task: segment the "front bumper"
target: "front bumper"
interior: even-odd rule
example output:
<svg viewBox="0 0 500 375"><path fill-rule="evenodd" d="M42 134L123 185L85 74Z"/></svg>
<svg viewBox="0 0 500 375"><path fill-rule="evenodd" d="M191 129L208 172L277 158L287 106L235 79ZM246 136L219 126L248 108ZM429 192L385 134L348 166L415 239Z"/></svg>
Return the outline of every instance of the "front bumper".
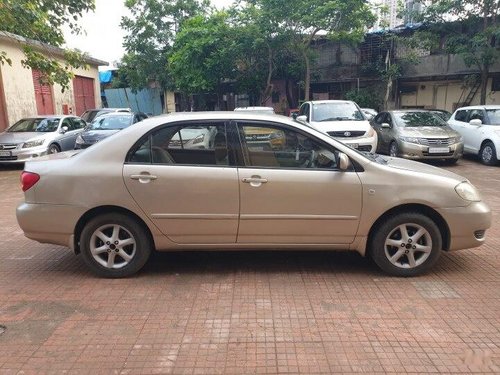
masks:
<svg viewBox="0 0 500 375"><path fill-rule="evenodd" d="M42 156L47 155L47 146L38 146L40 147L26 148L27 149L18 148L11 150L5 151L6 155L0 155L0 163L10 163L14 164L18 163L22 163L33 160L37 158Z"/></svg>
<svg viewBox="0 0 500 375"><path fill-rule="evenodd" d="M375 132L374 135L370 137L354 137L350 138L344 137L332 137L335 139L351 147L360 151L375 152L377 148L378 138Z"/></svg>
<svg viewBox="0 0 500 375"><path fill-rule="evenodd" d="M413 143L406 142L399 140L398 142L398 146L400 154L399 156L404 158L411 159L458 159L462 157L463 153L463 143L456 143L451 145L437 146L432 146L424 145Z"/></svg>
<svg viewBox="0 0 500 375"><path fill-rule="evenodd" d="M16 214L18 223L26 237L42 243L48 243L72 247L71 241L76 225L78 221L85 211L82 207L70 205L44 204L30 203L22 203L17 207Z"/></svg>
<svg viewBox="0 0 500 375"><path fill-rule="evenodd" d="M491 226L492 216L490 208L483 202L473 202L466 207L444 208L439 208L435 210L444 218L448 225L450 233L450 239L449 250L457 250L477 247L483 244L486 238L485 231Z"/></svg>

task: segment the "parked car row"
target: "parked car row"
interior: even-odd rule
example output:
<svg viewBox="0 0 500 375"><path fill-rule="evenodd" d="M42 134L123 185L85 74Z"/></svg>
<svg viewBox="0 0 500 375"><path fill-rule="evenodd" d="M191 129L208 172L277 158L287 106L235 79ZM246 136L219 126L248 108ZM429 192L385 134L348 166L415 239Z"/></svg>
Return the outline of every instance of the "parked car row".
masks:
<svg viewBox="0 0 500 375"><path fill-rule="evenodd" d="M120 130L132 124L143 120L149 116L143 113L134 113L126 109L100 109L85 112L86 118L93 118L93 122L87 123L82 117L61 115L40 116L22 119L11 126L4 132L0 134L0 163L22 163L49 154L87 147Z"/></svg>

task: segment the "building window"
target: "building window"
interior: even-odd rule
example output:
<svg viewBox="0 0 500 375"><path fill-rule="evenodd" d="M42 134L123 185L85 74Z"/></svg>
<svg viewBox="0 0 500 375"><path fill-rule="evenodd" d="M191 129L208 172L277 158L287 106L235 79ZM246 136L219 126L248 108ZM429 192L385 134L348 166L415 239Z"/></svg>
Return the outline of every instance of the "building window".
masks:
<svg viewBox="0 0 500 375"><path fill-rule="evenodd" d="M492 82L491 91L500 91L500 76L495 76L492 78Z"/></svg>

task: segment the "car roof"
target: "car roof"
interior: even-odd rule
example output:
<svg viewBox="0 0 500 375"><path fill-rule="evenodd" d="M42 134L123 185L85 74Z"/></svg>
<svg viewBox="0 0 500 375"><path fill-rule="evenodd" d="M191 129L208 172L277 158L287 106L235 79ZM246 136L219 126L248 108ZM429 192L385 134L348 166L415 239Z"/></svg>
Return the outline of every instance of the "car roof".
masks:
<svg viewBox="0 0 500 375"><path fill-rule="evenodd" d="M136 114L133 112L110 112L98 116L93 119L102 118L116 117L127 116L133 116Z"/></svg>
<svg viewBox="0 0 500 375"><path fill-rule="evenodd" d="M353 101L345 100L312 100L314 101L309 101L309 103L314 104L325 104L332 103L339 104L343 103L345 104L350 103L354 103Z"/></svg>
<svg viewBox="0 0 500 375"><path fill-rule="evenodd" d="M78 116L74 115L35 115L37 116L32 116L24 117L20 120L37 119L54 119L73 118L79 118Z"/></svg>
<svg viewBox="0 0 500 375"><path fill-rule="evenodd" d="M493 105L489 104L491 105L480 105L461 107L460 107L455 110L473 109L500 109L500 105Z"/></svg>
<svg viewBox="0 0 500 375"><path fill-rule="evenodd" d="M236 111L274 111L274 108L272 107L260 106L250 106L246 107L237 107L233 110Z"/></svg>

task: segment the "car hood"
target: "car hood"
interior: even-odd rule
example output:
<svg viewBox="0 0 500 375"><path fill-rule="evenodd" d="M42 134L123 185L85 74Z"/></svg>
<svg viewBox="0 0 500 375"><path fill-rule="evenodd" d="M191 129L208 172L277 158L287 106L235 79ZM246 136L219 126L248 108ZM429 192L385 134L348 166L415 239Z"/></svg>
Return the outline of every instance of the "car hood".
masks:
<svg viewBox="0 0 500 375"><path fill-rule="evenodd" d="M323 132L334 131L355 131L357 130L362 131L366 131L370 129L370 125L368 121L353 121L355 120L350 121L346 120L347 121L331 121L317 122L311 121L310 125L318 130Z"/></svg>
<svg viewBox="0 0 500 375"><path fill-rule="evenodd" d="M408 127L400 128L400 135L405 136L411 137L442 138L455 137L460 135L457 132L448 126L423 126L421 127Z"/></svg>
<svg viewBox="0 0 500 375"><path fill-rule="evenodd" d="M94 143L110 136L120 131L119 129L115 130L91 130L85 131L81 133L81 136L85 142Z"/></svg>
<svg viewBox="0 0 500 375"><path fill-rule="evenodd" d="M387 166L398 169L411 171L436 175L453 179L457 181L457 183L468 180L466 178L450 171L424 163L395 157L382 157L387 161Z"/></svg>
<svg viewBox="0 0 500 375"><path fill-rule="evenodd" d="M19 144L25 142L29 140L42 139L46 139L48 135L53 135L53 132L44 133L36 132L4 132L0 134L0 143Z"/></svg>

